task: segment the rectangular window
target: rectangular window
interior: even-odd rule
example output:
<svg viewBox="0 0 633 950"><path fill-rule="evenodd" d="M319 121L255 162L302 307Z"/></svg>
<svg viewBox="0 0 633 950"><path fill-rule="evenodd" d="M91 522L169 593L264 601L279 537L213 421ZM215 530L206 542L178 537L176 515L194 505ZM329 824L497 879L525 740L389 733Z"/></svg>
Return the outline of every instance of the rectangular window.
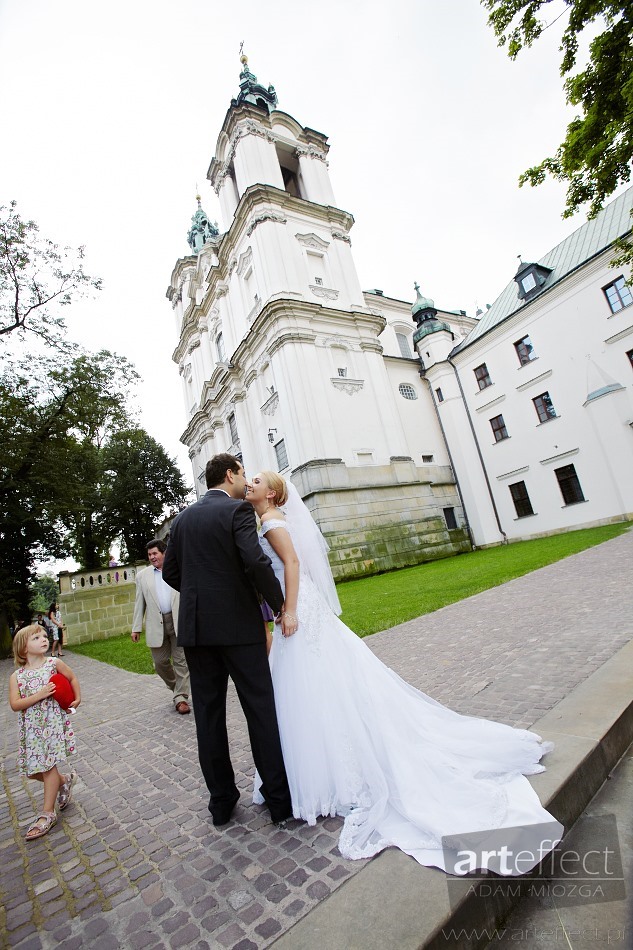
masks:
<svg viewBox="0 0 633 950"><path fill-rule="evenodd" d="M423 464L428 464L433 463L434 457L433 455L422 455L422 460Z"/></svg>
<svg viewBox="0 0 633 950"><path fill-rule="evenodd" d="M236 422L235 415L232 413L228 418L228 422L230 433L232 446L235 448L240 448L240 442Z"/></svg>
<svg viewBox="0 0 633 950"><path fill-rule="evenodd" d="M338 367L338 377L342 378L346 378L347 376L347 368L345 367Z"/></svg>
<svg viewBox="0 0 633 950"><path fill-rule="evenodd" d="M441 388L438 387L435 391L438 402L443 402L444 400L443 394Z"/></svg>
<svg viewBox="0 0 633 950"><path fill-rule="evenodd" d="M574 464L555 469L555 472L565 505L569 505L585 501L584 495L578 479Z"/></svg>
<svg viewBox="0 0 633 950"><path fill-rule="evenodd" d="M446 524L448 530L453 530L457 528L457 522L455 517L454 508L448 507L443 509L443 512Z"/></svg>
<svg viewBox="0 0 633 950"><path fill-rule="evenodd" d="M282 471L288 467L288 458L285 445L285 441L282 438L274 447L276 456L278 471Z"/></svg>
<svg viewBox="0 0 633 950"><path fill-rule="evenodd" d="M499 415L490 419L490 423L496 443L509 437L508 434L503 417L503 415Z"/></svg>
<svg viewBox="0 0 633 950"><path fill-rule="evenodd" d="M409 340L407 335L403 333L396 333L396 335L399 346L401 356L407 358L413 358L413 354L410 347Z"/></svg>
<svg viewBox="0 0 633 950"><path fill-rule="evenodd" d="M557 417L557 415L548 391L536 397L532 400L540 422L543 423Z"/></svg>
<svg viewBox="0 0 633 950"><path fill-rule="evenodd" d="M632 367L633 367L633 350L629 350L631 351L627 351L626 355L628 358Z"/></svg>
<svg viewBox="0 0 633 950"><path fill-rule="evenodd" d="M633 297L630 286L628 287L623 276L621 276L609 285L603 288L607 300L612 313L616 313L629 306L633 303Z"/></svg>
<svg viewBox="0 0 633 950"><path fill-rule="evenodd" d="M536 358L533 346L529 336L526 336L515 342L514 346L521 366L525 365Z"/></svg>
<svg viewBox="0 0 633 950"><path fill-rule="evenodd" d="M484 363L474 369L474 373L480 390L482 390L493 384L491 379L485 363Z"/></svg>
<svg viewBox="0 0 633 950"><path fill-rule="evenodd" d="M513 501L518 519L524 517L535 514L534 513L524 480L508 485Z"/></svg>

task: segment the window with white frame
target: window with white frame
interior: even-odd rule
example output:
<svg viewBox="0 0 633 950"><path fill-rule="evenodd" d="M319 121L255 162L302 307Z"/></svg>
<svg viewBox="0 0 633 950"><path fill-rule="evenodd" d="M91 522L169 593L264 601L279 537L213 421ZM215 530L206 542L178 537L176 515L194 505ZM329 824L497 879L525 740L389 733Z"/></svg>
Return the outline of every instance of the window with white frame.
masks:
<svg viewBox="0 0 633 950"><path fill-rule="evenodd" d="M630 288L627 284L624 277L621 276L602 289L605 295L612 313L616 313L629 306L633 303L633 296Z"/></svg>

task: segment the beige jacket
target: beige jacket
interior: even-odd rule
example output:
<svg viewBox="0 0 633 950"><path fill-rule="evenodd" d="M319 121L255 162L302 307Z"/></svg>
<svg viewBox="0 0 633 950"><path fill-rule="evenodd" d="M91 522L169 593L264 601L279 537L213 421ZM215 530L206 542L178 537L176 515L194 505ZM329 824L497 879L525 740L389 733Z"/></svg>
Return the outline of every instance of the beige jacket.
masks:
<svg viewBox="0 0 633 950"><path fill-rule="evenodd" d="M146 643L148 647L160 647L163 643L164 636L162 616L156 594L154 578L154 568L150 566L138 572L136 579L136 594L132 628L132 632L141 631L143 626L143 616L145 616ZM180 596L178 592L172 589L172 614L174 626L177 633L179 602Z"/></svg>

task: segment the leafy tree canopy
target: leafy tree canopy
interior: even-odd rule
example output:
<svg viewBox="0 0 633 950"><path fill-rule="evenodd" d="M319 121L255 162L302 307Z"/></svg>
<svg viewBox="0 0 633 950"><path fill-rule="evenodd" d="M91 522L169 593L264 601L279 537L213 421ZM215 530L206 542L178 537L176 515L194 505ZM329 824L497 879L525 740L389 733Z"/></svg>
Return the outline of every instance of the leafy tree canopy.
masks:
<svg viewBox="0 0 633 950"><path fill-rule="evenodd" d="M50 604L58 600L59 595L58 588L58 583L56 577L49 573L44 573L36 577L31 588L31 598L30 607L33 613L45 613L48 611Z"/></svg>
<svg viewBox="0 0 633 950"><path fill-rule="evenodd" d="M106 351L95 354L41 360L35 365L25 359L21 365L9 364L0 375L0 426L4 434L3 451L0 455L0 609L26 615L36 561L48 557L57 558L69 555L73 550L73 518L89 506L93 471L84 464L81 446L85 443L98 445L117 425L130 424L125 409L128 388L137 375L129 362Z"/></svg>
<svg viewBox="0 0 633 950"><path fill-rule="evenodd" d="M489 13L489 21L501 45L507 45L509 55L513 60L525 46L530 47L550 25L540 15L548 11L553 22L560 7L566 20L560 48L562 55L560 70L568 103L578 108L579 112L567 127L567 134L554 156L527 170L520 176L520 184L540 185L548 174L568 185L564 217L570 216L584 204L590 203L589 217L595 216L608 196L621 184L630 180L633 151L633 5L630 0L480 0ZM593 24L600 32L590 41L588 63L574 74L582 33Z"/></svg>
<svg viewBox="0 0 633 950"><path fill-rule="evenodd" d="M161 445L141 428L132 428L115 432L103 451L103 464L107 488L104 494L104 505L108 522L121 540L128 560L144 560L146 556L146 545L154 536L164 517L176 514L185 503L189 491L174 460L169 457Z"/></svg>
<svg viewBox="0 0 633 950"><path fill-rule="evenodd" d="M63 341L64 322L59 310L89 292L101 288L101 281L86 274L83 269L84 248L73 249L60 246L40 236L37 224L33 220L24 221L16 209L16 202L12 201L8 206L0 206L0 337L15 333L21 336L32 334L46 344L60 346Z"/></svg>

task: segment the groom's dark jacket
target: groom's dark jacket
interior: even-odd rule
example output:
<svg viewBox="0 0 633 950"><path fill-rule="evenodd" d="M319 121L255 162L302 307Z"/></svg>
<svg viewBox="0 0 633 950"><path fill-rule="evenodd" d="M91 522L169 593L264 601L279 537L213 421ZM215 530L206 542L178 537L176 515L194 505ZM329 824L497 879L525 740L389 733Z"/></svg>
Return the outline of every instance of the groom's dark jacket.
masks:
<svg viewBox="0 0 633 950"><path fill-rule="evenodd" d="M178 620L178 645L182 647L246 644L265 641L265 630L256 590L260 593L276 613L282 608L283 594L268 557L263 552L258 540L254 508L245 501L231 498L222 490L210 489L203 498L179 514L173 524L162 570L163 580L181 593Z"/></svg>

